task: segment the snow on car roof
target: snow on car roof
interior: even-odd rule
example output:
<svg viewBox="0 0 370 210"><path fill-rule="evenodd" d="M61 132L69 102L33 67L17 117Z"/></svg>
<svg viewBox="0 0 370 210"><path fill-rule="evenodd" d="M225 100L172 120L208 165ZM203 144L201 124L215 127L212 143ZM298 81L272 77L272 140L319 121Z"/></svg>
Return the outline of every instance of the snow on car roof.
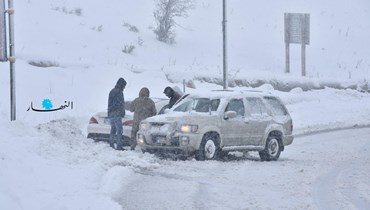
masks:
<svg viewBox="0 0 370 210"><path fill-rule="evenodd" d="M212 91L207 91L190 93L189 96L191 97L218 98L225 98L239 96L271 96L273 95L269 92L254 90L210 90Z"/></svg>

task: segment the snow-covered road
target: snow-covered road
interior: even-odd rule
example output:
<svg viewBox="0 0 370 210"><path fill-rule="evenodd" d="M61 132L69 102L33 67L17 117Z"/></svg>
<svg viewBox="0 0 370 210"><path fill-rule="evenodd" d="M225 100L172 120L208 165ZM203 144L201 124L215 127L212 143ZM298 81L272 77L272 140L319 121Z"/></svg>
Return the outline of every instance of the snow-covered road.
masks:
<svg viewBox="0 0 370 210"><path fill-rule="evenodd" d="M130 182L124 186L123 194L116 199L124 209L326 209L370 209L370 128L362 128L317 134L296 138L293 145L287 147L278 162L261 162L257 157L257 153L251 153L244 157L235 157L225 161L205 161L207 162L161 160L157 167L139 169L130 178Z"/></svg>
<svg viewBox="0 0 370 210"><path fill-rule="evenodd" d="M291 146L287 146L277 162L260 162L257 153L250 153L244 157L239 153L231 155L224 161L209 161L199 162L194 160L180 161L161 159L150 154L143 154L139 151L116 151L111 149L108 144L101 142L97 143L85 137L77 127L79 121L64 119L41 124L35 128L27 127L21 122L1 124L6 132L0 142L0 203L3 209L97 209L245 209L333 209L337 210L370 209L370 128L362 128L342 130L297 137Z"/></svg>

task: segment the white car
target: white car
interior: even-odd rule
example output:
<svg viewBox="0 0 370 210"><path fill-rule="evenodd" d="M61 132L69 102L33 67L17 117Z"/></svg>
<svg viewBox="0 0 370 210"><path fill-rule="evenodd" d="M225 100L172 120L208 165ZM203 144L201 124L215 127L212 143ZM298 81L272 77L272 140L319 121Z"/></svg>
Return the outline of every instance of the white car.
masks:
<svg viewBox="0 0 370 210"><path fill-rule="evenodd" d="M269 93L254 91L212 91L207 93L186 95L166 114L151 117L146 119L141 122L137 140L143 152L158 153L164 153L173 152L187 156L195 155L196 160L209 160L224 156L231 151L258 151L261 159L266 161L277 160L284 148L293 143L293 125L292 120L286 108L279 98Z"/></svg>
<svg viewBox="0 0 370 210"><path fill-rule="evenodd" d="M96 141L109 141L111 126L109 120L107 116L107 112L99 112L91 117L87 129L87 138L90 138ZM123 130L123 136L124 146L129 146L129 141L131 137L131 131L133 123L133 113L129 111L131 101L125 101L126 116L122 118ZM155 103L156 108L158 113L163 113L164 109L169 102L169 99L157 98L151 98Z"/></svg>

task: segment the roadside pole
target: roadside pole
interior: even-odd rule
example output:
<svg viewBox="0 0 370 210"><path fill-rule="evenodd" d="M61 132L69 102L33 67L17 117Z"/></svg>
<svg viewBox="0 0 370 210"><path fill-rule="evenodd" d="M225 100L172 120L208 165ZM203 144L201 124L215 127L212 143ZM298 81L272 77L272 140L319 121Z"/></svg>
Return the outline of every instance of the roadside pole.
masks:
<svg viewBox="0 0 370 210"><path fill-rule="evenodd" d="M7 12L9 16L9 46L10 52L9 56L10 68L10 90L11 110L11 121L17 120L16 119L16 101L15 80L15 60L16 62L15 55L14 32L14 11L13 0L8 0L8 8Z"/></svg>
<svg viewBox="0 0 370 210"><path fill-rule="evenodd" d="M285 59L285 68L286 66L285 70L285 73L290 73L290 54L289 43L285 43L285 56L286 54Z"/></svg>
<svg viewBox="0 0 370 210"><path fill-rule="evenodd" d="M289 21L289 16L286 12L284 15L284 23L285 31L284 29L285 47L285 73L290 73L290 54L289 47L290 49L289 43L290 39L289 34L290 36L289 30L290 32L290 25L286 23L290 22Z"/></svg>
<svg viewBox="0 0 370 210"><path fill-rule="evenodd" d="M301 44L301 64L302 76L306 76L306 46L305 44Z"/></svg>
<svg viewBox="0 0 370 210"><path fill-rule="evenodd" d="M0 0L0 62L4 62L8 61L7 54L7 45L6 24L6 13L5 4L5 0Z"/></svg>
<svg viewBox="0 0 370 210"><path fill-rule="evenodd" d="M223 20L222 24L223 28L223 89L226 90L228 89L228 84L227 67L227 15L226 4L226 0L223 0Z"/></svg>
<svg viewBox="0 0 370 210"><path fill-rule="evenodd" d="M309 20L309 16L308 15L304 15L308 17L302 18L300 20L302 28L301 26L301 41L302 39L301 46L301 64L302 76L306 76L306 43L308 42L306 38L306 37L309 33L307 32L306 34L306 28L310 26L307 26L306 19Z"/></svg>

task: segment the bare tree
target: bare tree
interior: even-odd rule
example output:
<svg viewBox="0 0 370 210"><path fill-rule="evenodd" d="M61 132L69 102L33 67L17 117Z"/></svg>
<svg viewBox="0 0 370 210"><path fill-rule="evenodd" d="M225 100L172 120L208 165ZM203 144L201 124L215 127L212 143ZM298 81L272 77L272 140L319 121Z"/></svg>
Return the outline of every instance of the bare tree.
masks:
<svg viewBox="0 0 370 210"><path fill-rule="evenodd" d="M156 0L156 10L154 11L154 15L156 22L157 26L154 31L157 36L157 40L168 43L174 43L175 33L173 29L177 24L175 20L176 17L188 17L188 11L194 8L193 0Z"/></svg>

